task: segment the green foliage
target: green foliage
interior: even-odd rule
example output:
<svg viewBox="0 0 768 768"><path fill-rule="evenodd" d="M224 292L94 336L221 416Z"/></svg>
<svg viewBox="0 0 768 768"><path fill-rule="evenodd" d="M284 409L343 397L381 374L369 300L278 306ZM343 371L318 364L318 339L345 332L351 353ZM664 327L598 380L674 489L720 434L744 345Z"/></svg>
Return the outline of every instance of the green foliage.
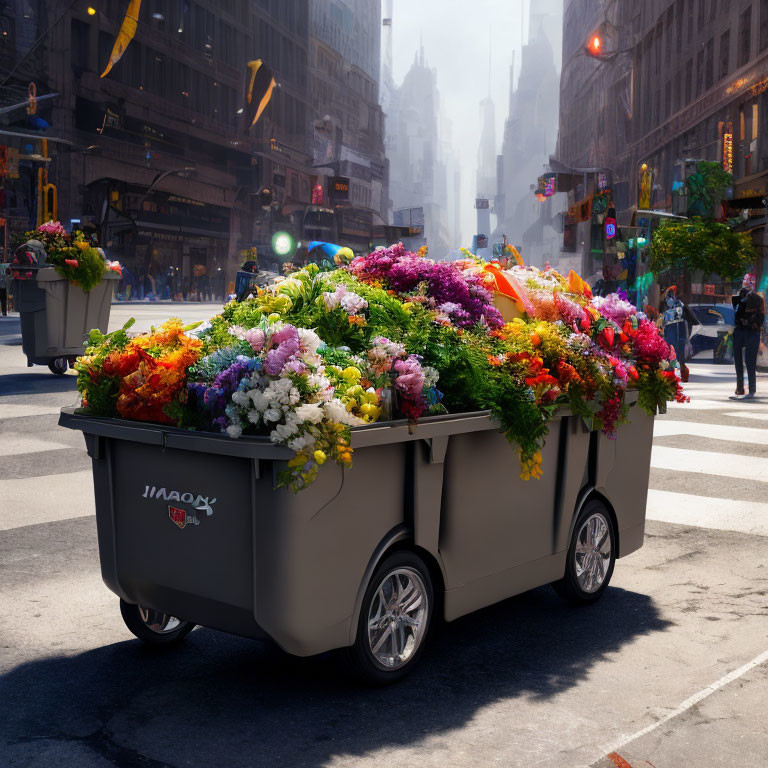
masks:
<svg viewBox="0 0 768 768"><path fill-rule="evenodd" d="M48 260L59 275L73 284L78 286L85 292L89 292L100 283L106 271L106 263L97 250L91 247L80 249L68 248L63 251L48 254ZM68 264L67 261L76 262L76 265Z"/></svg>
<svg viewBox="0 0 768 768"><path fill-rule="evenodd" d="M748 234L734 232L726 224L708 220L695 219L690 221L668 221L655 232L651 246L651 269L656 272L672 268L685 268L691 271L701 270L706 274L717 274L728 280L733 280L742 274L756 259L757 253Z"/></svg>
<svg viewBox="0 0 768 768"><path fill-rule="evenodd" d="M717 162L699 161L697 165L697 172L686 178L686 187L690 202L689 207L692 211L706 215L710 213L714 205L721 199L728 188L732 186L734 176L724 170L721 164Z"/></svg>
<svg viewBox="0 0 768 768"><path fill-rule="evenodd" d="M647 414L654 416L660 411L660 405L674 399L676 388L674 382L663 376L657 371L641 371L638 386L638 404Z"/></svg>
<svg viewBox="0 0 768 768"><path fill-rule="evenodd" d="M95 379L91 376L91 370L102 369L104 361L111 353L125 349L130 339L127 331L135 324L135 318L130 318L122 328L107 334L95 329L90 332L85 351L85 355L75 363L74 368L77 373L77 387L91 414L97 416L114 416L116 412L116 403L119 395L120 377L103 375Z"/></svg>

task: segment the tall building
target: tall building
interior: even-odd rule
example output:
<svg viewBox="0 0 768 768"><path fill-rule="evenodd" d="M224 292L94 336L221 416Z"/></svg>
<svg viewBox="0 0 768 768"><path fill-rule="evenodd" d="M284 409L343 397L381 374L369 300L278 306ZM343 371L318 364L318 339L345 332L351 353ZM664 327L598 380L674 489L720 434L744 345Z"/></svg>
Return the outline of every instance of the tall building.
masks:
<svg viewBox="0 0 768 768"><path fill-rule="evenodd" d="M529 40L523 47L516 81L514 68L510 68L510 99L502 146L500 182L496 208L498 222L494 240L499 242L505 235L508 241L523 248L526 260L541 266L548 260L554 265L559 254L559 241L556 237L557 205L552 200L543 205L534 195L538 178L544 174L550 156L557 145L559 76L556 56L549 36L555 19L560 22L557 0L548 0L531 11Z"/></svg>
<svg viewBox="0 0 768 768"><path fill-rule="evenodd" d="M319 140L316 146L327 149L324 157L313 157L315 166L325 168L348 181L344 198L334 197L334 188L326 189L326 204L334 204L337 211L337 240L358 250L368 249L373 238L373 228L382 226L387 221L389 197L384 141L384 117L380 104L381 0L313 0L310 5L310 91L316 135L332 137L330 144Z"/></svg>
<svg viewBox="0 0 768 768"><path fill-rule="evenodd" d="M396 124L387 123L390 131L390 192L395 213L395 224L422 226L412 219L406 220L404 212L421 209L423 213L423 236L430 248L430 255L438 259L444 258L452 246L449 226L446 194L447 182L445 166L440 157L439 100L436 72L427 65L422 46L397 92Z"/></svg>
<svg viewBox="0 0 768 768"><path fill-rule="evenodd" d="M151 2L143 4L137 34L114 69L102 78L127 7L116 0L72 3L63 15L49 3L20 0L3 8L4 23L13 23L32 38L42 35L37 66L16 71L10 81L18 88L35 79L40 100L39 116L49 124L31 139L22 138L33 126L23 110L9 115L9 149L18 149L34 177L38 166L47 168L48 180L58 187L58 217L65 223L91 224L100 232L109 255L125 264L122 295L167 297L222 296L229 291L242 250L256 245L263 259L271 260L271 230L284 223L291 206L310 202L311 187L307 60L309 21L308 0L211 2L200 0L178 3ZM272 67L278 86L259 123L251 129L242 110L246 62L259 58ZM25 189L21 172L18 179L6 182L6 209L33 224L38 215L36 195ZM273 205L265 211L256 194L266 186L274 196ZM48 152L50 162L35 160L33 156Z"/></svg>
<svg viewBox="0 0 768 768"><path fill-rule="evenodd" d="M761 213L745 223L758 245L765 246L764 196L768 195L768 135L763 128L768 117L768 2L763 0L717 3L706 0L665 0L653 3L600 5L590 0L566 0L559 148L552 170L573 173L570 196L574 215L581 203L595 199L608 188L621 224L631 224L638 208L682 212L686 202L678 195L686 169L697 160L717 161L734 174L732 211L747 210ZM575 245L582 246L585 272L596 275L607 269L623 270L615 255L589 235L595 218L587 215L588 204L571 224L578 229ZM595 29L604 34L610 56L598 61L580 53ZM761 258L760 275L768 275L768 264Z"/></svg>

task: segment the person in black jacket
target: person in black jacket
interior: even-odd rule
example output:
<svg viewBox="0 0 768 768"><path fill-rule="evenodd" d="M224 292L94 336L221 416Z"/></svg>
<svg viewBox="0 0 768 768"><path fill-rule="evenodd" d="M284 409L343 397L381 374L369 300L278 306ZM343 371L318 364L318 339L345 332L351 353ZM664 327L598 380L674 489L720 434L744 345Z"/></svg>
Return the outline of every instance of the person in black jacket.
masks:
<svg viewBox="0 0 768 768"><path fill-rule="evenodd" d="M736 310L735 325L733 336L733 348L737 382L736 393L731 399L738 400L750 400L756 397L756 366L761 337L761 331L765 318L765 306L762 297L752 289L753 283L748 284L745 277L745 284L738 295L733 298L733 305ZM746 362L749 392L744 392L744 368Z"/></svg>

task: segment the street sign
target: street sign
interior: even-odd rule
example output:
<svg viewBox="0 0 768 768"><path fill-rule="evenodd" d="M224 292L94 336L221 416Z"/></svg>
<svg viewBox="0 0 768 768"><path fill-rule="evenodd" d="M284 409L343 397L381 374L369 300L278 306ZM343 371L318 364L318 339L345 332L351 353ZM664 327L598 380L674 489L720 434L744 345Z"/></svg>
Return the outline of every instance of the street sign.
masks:
<svg viewBox="0 0 768 768"><path fill-rule="evenodd" d="M715 285L705 284L704 287L704 295L710 296L714 296L715 294Z"/></svg>
<svg viewBox="0 0 768 768"><path fill-rule="evenodd" d="M490 209L490 200L486 199L478 198L475 203L475 208L478 210L486 210Z"/></svg>

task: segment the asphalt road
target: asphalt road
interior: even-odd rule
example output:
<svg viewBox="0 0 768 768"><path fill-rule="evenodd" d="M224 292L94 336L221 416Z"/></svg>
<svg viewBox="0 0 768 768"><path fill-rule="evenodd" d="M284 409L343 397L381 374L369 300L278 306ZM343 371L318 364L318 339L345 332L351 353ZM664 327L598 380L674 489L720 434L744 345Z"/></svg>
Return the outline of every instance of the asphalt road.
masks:
<svg viewBox="0 0 768 768"><path fill-rule="evenodd" d="M73 375L57 378L43 368L25 368L16 317L0 320L0 768L180 768L186 766L371 768L375 766L488 766L709 768L768 765L768 563L768 399L752 404L730 402L731 369L702 364L693 365L692 405L675 407L657 421L645 548L617 564L612 586L600 603L587 609L570 609L545 587L446 625L417 673L400 685L383 690L361 689L340 676L332 657L294 660L266 645L198 628L178 649L162 653L145 648L123 627L116 598L100 582L90 469L80 434L56 427L58 408L77 402ZM186 322L211 315L211 306L116 306L112 326L135 314L141 329L178 313ZM768 376L758 383L768 393Z"/></svg>

